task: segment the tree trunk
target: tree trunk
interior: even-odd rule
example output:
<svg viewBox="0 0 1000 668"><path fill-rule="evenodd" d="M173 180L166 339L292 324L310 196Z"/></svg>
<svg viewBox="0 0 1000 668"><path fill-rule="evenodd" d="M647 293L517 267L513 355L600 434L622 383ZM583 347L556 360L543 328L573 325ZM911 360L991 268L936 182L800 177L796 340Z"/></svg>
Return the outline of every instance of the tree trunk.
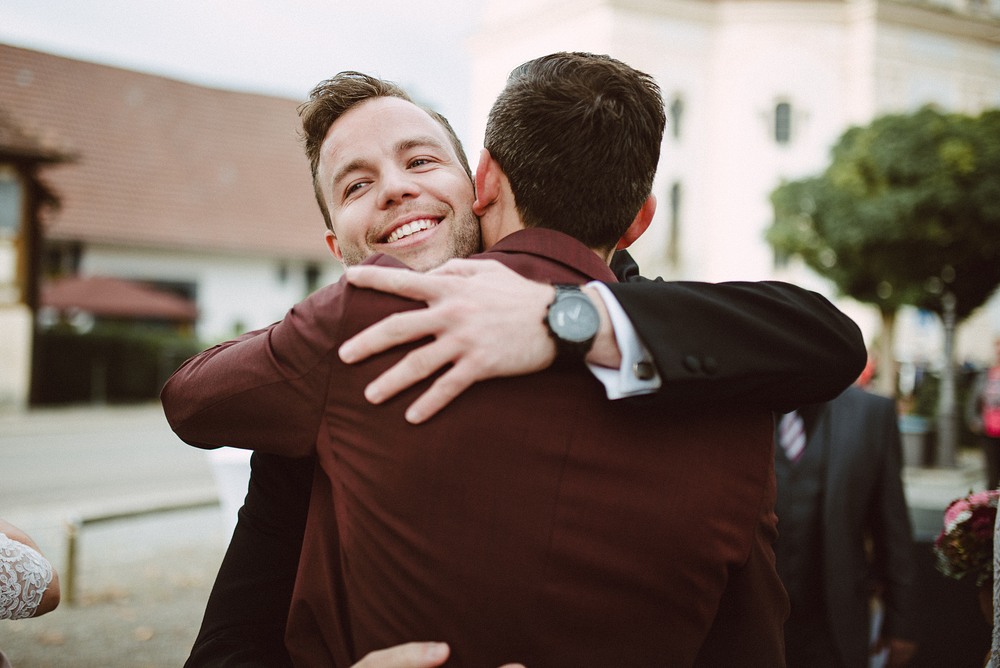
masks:
<svg viewBox="0 0 1000 668"><path fill-rule="evenodd" d="M938 402L936 466L951 468L956 466L957 438L957 420L954 351L955 327L955 297L951 292L947 292L942 296L944 331L944 361L940 377Z"/></svg>
<svg viewBox="0 0 1000 668"><path fill-rule="evenodd" d="M874 380L874 389L877 394L893 398L897 397L897 372L893 349L894 345L896 311L881 310L882 327L877 339L876 348L877 371Z"/></svg>

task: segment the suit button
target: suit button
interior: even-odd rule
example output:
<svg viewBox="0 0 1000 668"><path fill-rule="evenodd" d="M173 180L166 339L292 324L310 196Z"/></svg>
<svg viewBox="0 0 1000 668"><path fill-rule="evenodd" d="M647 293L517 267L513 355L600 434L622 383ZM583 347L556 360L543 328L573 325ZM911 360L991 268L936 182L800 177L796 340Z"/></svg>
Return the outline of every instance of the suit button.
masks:
<svg viewBox="0 0 1000 668"><path fill-rule="evenodd" d="M703 366L705 373L709 375L713 375L717 372L718 368L718 364L714 358L710 356L706 356L703 361Z"/></svg>
<svg viewBox="0 0 1000 668"><path fill-rule="evenodd" d="M701 371L701 364L698 358L693 355L686 355L683 360L683 365L688 371L693 373L697 373Z"/></svg>
<svg viewBox="0 0 1000 668"><path fill-rule="evenodd" d="M634 376L641 381L647 381L652 380L655 376L656 371L654 365L649 361L643 360L635 363L633 370Z"/></svg>

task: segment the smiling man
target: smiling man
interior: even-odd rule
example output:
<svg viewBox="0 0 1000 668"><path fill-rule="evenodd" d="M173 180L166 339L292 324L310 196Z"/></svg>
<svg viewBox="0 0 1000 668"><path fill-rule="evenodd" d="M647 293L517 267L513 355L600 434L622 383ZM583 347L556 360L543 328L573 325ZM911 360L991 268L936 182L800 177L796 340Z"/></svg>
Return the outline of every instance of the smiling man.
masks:
<svg viewBox="0 0 1000 668"><path fill-rule="evenodd" d="M440 116L435 123L427 112L401 97L381 96L366 103L363 108L351 108L333 123L319 148L318 161L314 165L319 203L327 222L326 242L334 256L349 266L360 263L373 254L383 251L420 272L435 267L453 257L467 257L480 249L480 227L470 205L474 196L470 173L461 148Z"/></svg>

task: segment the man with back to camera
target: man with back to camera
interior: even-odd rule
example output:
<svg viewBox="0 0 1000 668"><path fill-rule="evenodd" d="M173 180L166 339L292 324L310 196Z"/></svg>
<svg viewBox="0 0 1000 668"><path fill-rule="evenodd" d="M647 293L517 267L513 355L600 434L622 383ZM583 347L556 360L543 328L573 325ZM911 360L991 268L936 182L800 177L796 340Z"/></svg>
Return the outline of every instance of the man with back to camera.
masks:
<svg viewBox="0 0 1000 668"><path fill-rule="evenodd" d="M510 213L513 211L513 197L507 194L502 197L496 198L492 200L484 200L484 193L489 193L493 191L489 188L481 189L479 197L480 198L477 202L483 210L484 215L488 215L493 220L499 220L502 230L504 225L508 226L511 221ZM230 357L224 347L214 349L214 350L207 354L207 359L200 359L195 362L194 366L189 366L182 369L182 375L186 374L193 378L205 370L200 366L210 367L217 362L221 362L224 367L228 363L225 361L227 357ZM287 437L292 440L294 440L294 436L290 434L273 434L263 435L259 434L250 438L257 445L261 445L256 442L262 438L266 440L273 436L278 439L284 439ZM487 175L494 174L504 174L498 167L494 167L491 172L491 166L496 164L489 161L489 155L483 160L487 167L481 167L481 171L485 170ZM281 337L284 330L280 329L287 323L283 323L273 330L271 337L274 341L278 341ZM252 337L241 343L233 343L233 349L240 347L241 351L245 352L249 346L243 344L258 338L267 338L265 337ZM202 414L198 415L196 421L200 423L210 422L213 420L205 420L205 411L202 411ZM329 359L325 358L325 363L336 364L335 356L328 356ZM652 177L652 170L655 169L655 156L652 162L652 167L649 173L649 182L651 185ZM770 437L770 419L768 415L767 420L768 424L767 437L768 441ZM222 438L218 443L228 442L227 437L222 434L217 434ZM728 462L736 458L733 452L731 450L727 459ZM482 181L488 185L494 183L489 178L484 177ZM268 419L256 412L254 412L255 418L261 418L266 422ZM247 400L252 392L244 392L242 398ZM552 371L552 374L564 373L566 370L561 369ZM165 391L164 395L166 401L170 398L171 392ZM675 416L674 421L678 423L683 422L683 418ZM184 431L184 435L190 435L186 427L182 427L179 431ZM344 371L343 369L337 369L337 377L339 378ZM238 403L243 403L241 402L230 402L229 408L233 408ZM658 153L659 140L659 136L657 135L655 144ZM220 405L216 404L210 410L215 411L220 408ZM363 190L368 184L363 182L359 187ZM613 245L617 237L617 233L614 239L609 240L610 245ZM194 431L199 431L201 425L194 425ZM238 436L234 442L240 441L238 444L245 445ZM761 448L759 446L754 450L759 456ZM178 418L174 420L175 424L179 421L183 422L184 418ZM645 206L642 211L647 211L651 215L651 206L648 210ZM679 638L675 638L678 645L683 645ZM683 649L678 647L674 649L679 652L683 653ZM398 410L399 408L399 402L394 402L397 404L393 407ZM497 147L501 149L502 153L502 142L497 144ZM213 431L215 427L208 427L209 432ZM290 424L289 420L283 420L283 423ZM435 424L440 421L434 421L427 426ZM755 515L753 524L756 526L756 517ZM497 207L501 210L498 216L497 212ZM369 629L369 631L377 633L374 629ZM540 232L540 230L533 230L530 232ZM610 248L604 249L601 250L607 250L609 255ZM354 564L358 564L358 560L354 560ZM331 136L334 134L333 129L331 129ZM662 106L659 111L662 116ZM730 437L724 440L731 440L731 435ZM511 250L506 253L511 255ZM215 437L210 434L210 439ZM455 452L450 454L455 457ZM711 617L706 621L711 622ZM662 130L662 122L659 129ZM236 410L242 410L242 406ZM403 448L395 448L397 451ZM524 237L524 233L521 234L522 238ZM594 273L601 273L595 270ZM620 410L627 410L625 407ZM417 463L410 463L415 466ZM344 288L345 294L348 292ZM320 478L316 478L318 483ZM648 222L648 216L647 214L646 219ZM251 345L250 350L254 349ZM281 405L280 401L276 404ZM314 490L314 499L316 493ZM197 370L193 369L198 366ZM203 387L200 389L208 389ZM470 401L474 401L474 399L470 399ZM199 401L194 403L202 403ZM618 404L623 406L626 404ZM191 439L195 441L199 439ZM268 444L264 444L266 448ZM688 637L687 633L684 637ZM294 325L291 326L294 330ZM210 442L208 441L200 441L203 442ZM512 181L512 188L513 184L513 178ZM546 374L540 374L543 376ZM197 390L199 388L193 388ZM177 389L175 392L179 392ZM184 394L181 391L180 394ZM338 407L337 410L341 410ZM168 385L168 390L170 389Z"/></svg>

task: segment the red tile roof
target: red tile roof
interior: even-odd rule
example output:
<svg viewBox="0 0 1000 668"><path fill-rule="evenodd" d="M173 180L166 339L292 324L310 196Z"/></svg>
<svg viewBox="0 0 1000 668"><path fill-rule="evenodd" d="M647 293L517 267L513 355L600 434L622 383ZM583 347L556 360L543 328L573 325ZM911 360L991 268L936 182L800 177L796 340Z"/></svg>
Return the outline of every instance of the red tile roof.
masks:
<svg viewBox="0 0 1000 668"><path fill-rule="evenodd" d="M207 88L160 77L0 44L0 104L24 132L48 147L76 156L76 161L43 171L43 177L61 199L62 208L47 217L45 233L49 239L172 249L203 249L274 257L331 260L321 238L325 228L313 195L308 164L298 138L297 100Z"/></svg>
<svg viewBox="0 0 1000 668"><path fill-rule="evenodd" d="M111 277L92 276L88 277L70 277L59 279L43 285L41 292L41 306L53 308L60 311L76 309L98 316L121 318L140 318L187 322L193 322L197 317L197 309L191 301L171 293L154 289L143 284Z"/></svg>
<svg viewBox="0 0 1000 668"><path fill-rule="evenodd" d="M3 107L0 107L0 159L10 159L16 161L25 160L31 162L60 162L71 158L71 156L61 154L57 147L48 146L41 140L24 131L20 126Z"/></svg>

